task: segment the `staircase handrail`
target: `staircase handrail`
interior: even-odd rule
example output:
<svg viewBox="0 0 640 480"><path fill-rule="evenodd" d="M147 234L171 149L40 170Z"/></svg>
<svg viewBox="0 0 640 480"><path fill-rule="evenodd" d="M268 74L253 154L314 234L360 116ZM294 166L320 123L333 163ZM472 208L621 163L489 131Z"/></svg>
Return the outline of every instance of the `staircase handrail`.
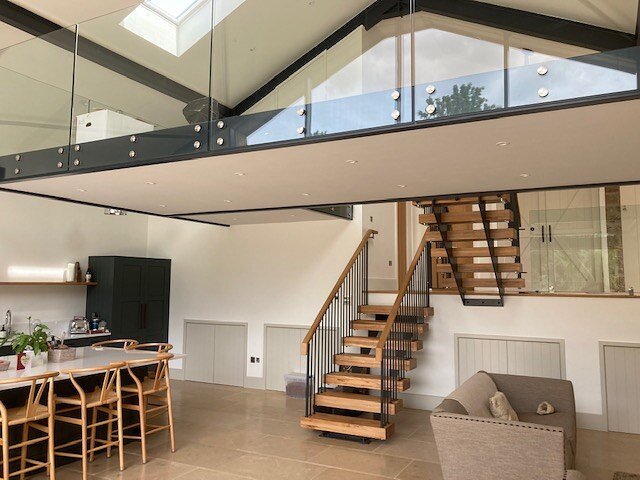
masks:
<svg viewBox="0 0 640 480"><path fill-rule="evenodd" d="M424 233L413 259L408 269L407 273L402 280L397 297L393 305L384 328L379 338L376 348L376 359L382 362L383 350L386 342L391 331L399 311L401 305L410 285L418 264L423 253L429 242L429 235L431 232L427 229Z"/></svg>
<svg viewBox="0 0 640 480"><path fill-rule="evenodd" d="M334 286L323 305L310 328L302 343L301 353L304 356L308 355L309 344L329 307L333 301L349 272L357 260L360 254L367 244L369 240L375 236L378 232L372 229L368 229L365 233L361 241L345 267Z"/></svg>

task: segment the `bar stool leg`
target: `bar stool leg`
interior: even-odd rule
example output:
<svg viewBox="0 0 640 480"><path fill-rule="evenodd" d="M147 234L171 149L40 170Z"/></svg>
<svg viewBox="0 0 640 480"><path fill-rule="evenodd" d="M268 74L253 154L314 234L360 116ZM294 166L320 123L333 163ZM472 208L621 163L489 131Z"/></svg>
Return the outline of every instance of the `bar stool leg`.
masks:
<svg viewBox="0 0 640 480"><path fill-rule="evenodd" d="M120 471L124 471L124 444L123 440L124 436L123 431L123 415L121 383L120 369L117 372L116 389L117 387L117 399L118 437L119 465Z"/></svg>
<svg viewBox="0 0 640 480"><path fill-rule="evenodd" d="M146 440L146 399L144 395L140 393L138 396L139 409L140 431L141 441L142 461L143 465L147 463Z"/></svg>
<svg viewBox="0 0 640 480"><path fill-rule="evenodd" d="M113 426L112 422L113 418L113 405L109 403L108 408L109 412L108 414L107 435L107 441L110 442L112 441L113 433ZM107 458L110 458L112 455L112 446L109 444L107 448Z"/></svg>
<svg viewBox="0 0 640 480"><path fill-rule="evenodd" d="M3 471L3 480L9 480L10 476L9 445L9 434L8 423L3 418L2 425L2 449Z"/></svg>
<svg viewBox="0 0 640 480"><path fill-rule="evenodd" d="M98 410L95 406L92 410L92 417L91 424L93 425L90 430L91 430L90 443L90 454L89 461L93 463L95 455L94 453L96 434L96 427L95 425L97 421L97 416Z"/></svg>
<svg viewBox="0 0 640 480"><path fill-rule="evenodd" d="M22 434L22 441L23 445L21 448L20 465L20 469L23 470L26 468L27 449L27 445L23 444L28 441L29 427L29 422L23 423ZM25 480L25 473L20 473L20 480Z"/></svg>
<svg viewBox="0 0 640 480"><path fill-rule="evenodd" d="M48 474L50 480L55 480L55 444L54 437L55 421L53 408L54 407L50 406L50 414L48 420L48 436L49 434L48 443Z"/></svg>
<svg viewBox="0 0 640 480"><path fill-rule="evenodd" d="M171 451L174 452L176 451L175 442L174 423L172 407L171 389L169 385L166 392L167 402L167 410L169 425L170 440L171 446Z"/></svg>
<svg viewBox="0 0 640 480"><path fill-rule="evenodd" d="M88 454L87 450L88 434L87 410L83 404L81 414L82 441L82 468L83 480L87 480L88 472Z"/></svg>

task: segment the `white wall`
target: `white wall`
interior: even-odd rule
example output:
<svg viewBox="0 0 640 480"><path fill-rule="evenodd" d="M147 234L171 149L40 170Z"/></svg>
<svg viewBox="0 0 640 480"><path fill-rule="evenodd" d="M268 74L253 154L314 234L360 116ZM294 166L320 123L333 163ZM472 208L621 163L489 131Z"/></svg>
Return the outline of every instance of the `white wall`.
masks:
<svg viewBox="0 0 640 480"><path fill-rule="evenodd" d="M369 241L369 285L371 290L397 290L397 273L398 269L397 262L397 209L395 203L385 203L383 204L368 204L362 206L362 230L372 229L378 232L373 240Z"/></svg>
<svg viewBox="0 0 640 480"><path fill-rule="evenodd" d="M436 398L424 399L419 405L432 405L455 389L455 370L454 337L455 333L507 336L564 339L565 345L567 379L573 381L575 392L580 425L595 428L601 427L602 403L599 350L599 341L640 342L640 301L630 298L590 298L506 297L504 308L490 307L463 307L457 295L432 295L431 303L436 311L424 340L424 349L417 353L418 368L410 373L411 381L410 395L424 395ZM388 296L376 295L371 302L384 303Z"/></svg>
<svg viewBox="0 0 640 480"><path fill-rule="evenodd" d="M247 358L247 377L262 377L264 324L310 325L350 256L361 239L361 209L356 207L352 222L343 220L243 226L224 228L157 218L149 218L148 255L172 259L172 285L169 339L177 351L182 351L184 319L248 323L247 357L257 356L262 359L261 364L251 364Z"/></svg>
<svg viewBox="0 0 640 480"><path fill-rule="evenodd" d="M10 267L64 269L69 262L80 261L84 272L89 255L122 255L145 256L147 245L147 217L133 214L117 217L104 215L104 209L48 200L29 196L0 192L0 281L47 280L46 275L28 276L24 274L10 277ZM46 286L0 286L0 323L4 321L4 314L8 309L12 309L14 326L26 329L26 317L31 316L48 324L58 335L75 315L85 315L86 287Z"/></svg>

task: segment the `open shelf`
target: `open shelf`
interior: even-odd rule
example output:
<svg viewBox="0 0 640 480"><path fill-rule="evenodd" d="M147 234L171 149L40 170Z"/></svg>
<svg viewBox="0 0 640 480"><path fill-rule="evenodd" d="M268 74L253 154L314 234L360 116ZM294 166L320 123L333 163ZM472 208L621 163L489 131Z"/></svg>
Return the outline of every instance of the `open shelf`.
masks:
<svg viewBox="0 0 640 480"><path fill-rule="evenodd" d="M0 286L95 286L98 284L95 282L57 282L35 281L31 282L27 281L18 282L0 282Z"/></svg>

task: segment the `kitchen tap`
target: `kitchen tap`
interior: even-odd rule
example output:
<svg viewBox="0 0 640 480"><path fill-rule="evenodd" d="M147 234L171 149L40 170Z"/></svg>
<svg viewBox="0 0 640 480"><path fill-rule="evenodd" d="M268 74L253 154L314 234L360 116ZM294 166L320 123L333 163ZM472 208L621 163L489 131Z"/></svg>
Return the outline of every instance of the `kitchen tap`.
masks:
<svg viewBox="0 0 640 480"><path fill-rule="evenodd" d="M12 324L12 314L11 310L7 310L5 317L5 321L4 324L7 335L11 332Z"/></svg>

